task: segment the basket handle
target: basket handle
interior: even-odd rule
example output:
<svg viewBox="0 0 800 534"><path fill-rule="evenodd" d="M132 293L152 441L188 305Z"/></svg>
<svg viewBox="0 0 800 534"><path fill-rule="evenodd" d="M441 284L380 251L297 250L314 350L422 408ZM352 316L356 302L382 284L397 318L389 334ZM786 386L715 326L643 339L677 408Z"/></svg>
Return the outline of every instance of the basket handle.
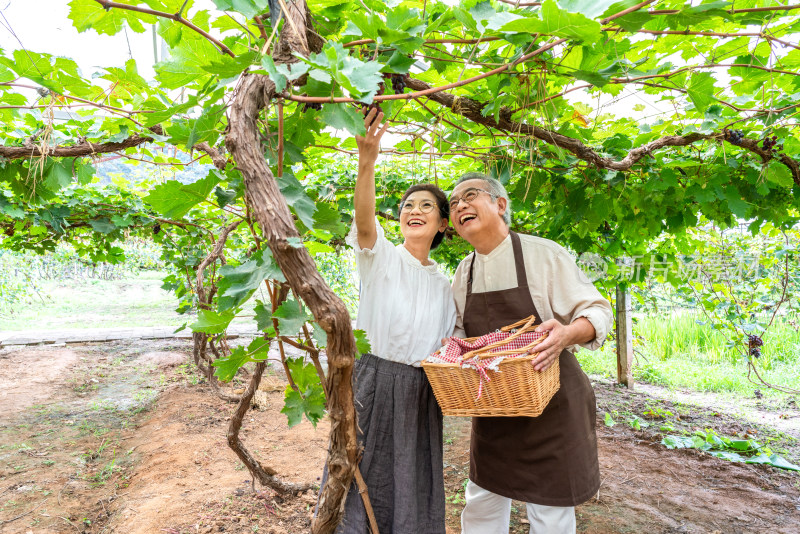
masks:
<svg viewBox="0 0 800 534"><path fill-rule="evenodd" d="M528 317L524 318L517 322L511 325L508 325L500 329L502 332L506 332L523 325L525 325L520 329L524 331L528 329L536 318L533 314Z"/></svg>
<svg viewBox="0 0 800 534"><path fill-rule="evenodd" d="M534 314L515 323L502 328L501 331L506 332L512 330L520 325L524 325L514 333L509 336L509 337L486 346L466 353L462 356L462 360L470 359L475 356L489 351L494 348L504 345L530 330L532 325L536 318ZM516 354L519 352L515 352L511 354Z"/></svg>
<svg viewBox="0 0 800 534"><path fill-rule="evenodd" d="M525 346L518 349L512 349L494 352L476 351L474 357L480 360L497 357L498 356L506 356L517 355L526 352L540 343L550 334L548 333L544 333L546 334Z"/></svg>

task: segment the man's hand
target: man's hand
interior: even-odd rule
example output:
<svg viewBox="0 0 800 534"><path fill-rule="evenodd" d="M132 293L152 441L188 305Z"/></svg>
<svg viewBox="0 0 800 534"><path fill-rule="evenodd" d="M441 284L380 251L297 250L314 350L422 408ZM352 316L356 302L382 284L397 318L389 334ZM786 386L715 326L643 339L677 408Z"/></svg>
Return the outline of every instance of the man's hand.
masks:
<svg viewBox="0 0 800 534"><path fill-rule="evenodd" d="M544 322L535 329L536 332L548 332L548 336L541 342L534 347L528 350L530 354L539 354L532 362L536 371L544 371L551 366L558 357L564 348L569 345L568 332L568 327L564 325L554 318Z"/></svg>
<svg viewBox="0 0 800 534"><path fill-rule="evenodd" d="M595 338L596 332L590 321L584 317L580 317L567 327L554 318L544 322L535 329L536 332L548 332L548 337L528 351L532 354L538 353L538 357L533 360L534 370L543 371L550 367L563 350L567 347L579 343L585 343Z"/></svg>

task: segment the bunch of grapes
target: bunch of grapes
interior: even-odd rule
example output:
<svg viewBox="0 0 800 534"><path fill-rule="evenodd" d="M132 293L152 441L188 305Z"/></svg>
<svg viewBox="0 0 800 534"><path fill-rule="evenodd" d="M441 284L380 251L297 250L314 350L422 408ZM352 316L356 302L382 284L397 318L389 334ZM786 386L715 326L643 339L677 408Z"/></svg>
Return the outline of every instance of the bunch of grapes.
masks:
<svg viewBox="0 0 800 534"><path fill-rule="evenodd" d="M409 77L408 74L391 74L392 87L396 95L397 94L402 94L406 87L406 82Z"/></svg>
<svg viewBox="0 0 800 534"><path fill-rule="evenodd" d="M739 146L744 138L744 133L740 130L728 130L728 139L730 143L734 145Z"/></svg>
<svg viewBox="0 0 800 534"><path fill-rule="evenodd" d="M372 120L368 126L371 126L377 119L380 114L383 113L382 109L379 103L375 102L367 106L362 106L362 111L366 117L372 109L376 109L376 113Z"/></svg>
<svg viewBox="0 0 800 534"><path fill-rule="evenodd" d="M763 346L763 340L759 336L755 335L749 335L748 340L749 354L758 359L761 355L760 347Z"/></svg>
<svg viewBox="0 0 800 534"><path fill-rule="evenodd" d="M778 141L778 137L775 135L771 136L773 137L766 137L763 141L763 146L764 150L770 151L773 150Z"/></svg>
<svg viewBox="0 0 800 534"><path fill-rule="evenodd" d="M310 109L316 110L318 111L322 109L322 104L320 103L305 103L302 109L302 112L305 112Z"/></svg>

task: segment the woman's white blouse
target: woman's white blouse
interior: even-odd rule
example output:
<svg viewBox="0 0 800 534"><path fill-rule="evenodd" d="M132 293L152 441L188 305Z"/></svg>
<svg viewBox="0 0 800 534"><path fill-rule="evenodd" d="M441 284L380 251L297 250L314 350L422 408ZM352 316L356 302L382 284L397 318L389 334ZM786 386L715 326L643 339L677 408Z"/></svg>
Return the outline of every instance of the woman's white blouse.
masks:
<svg viewBox="0 0 800 534"><path fill-rule="evenodd" d="M371 250L359 247L355 222L345 241L354 248L361 284L357 328L365 331L371 345L371 353L387 360L417 366L430 354L441 347L441 339L451 336L456 323L456 311L450 284L446 276L440 272L436 263L431 260L431 265L422 265L402 244L394 246L387 240L381 227L376 220L377 239Z"/></svg>

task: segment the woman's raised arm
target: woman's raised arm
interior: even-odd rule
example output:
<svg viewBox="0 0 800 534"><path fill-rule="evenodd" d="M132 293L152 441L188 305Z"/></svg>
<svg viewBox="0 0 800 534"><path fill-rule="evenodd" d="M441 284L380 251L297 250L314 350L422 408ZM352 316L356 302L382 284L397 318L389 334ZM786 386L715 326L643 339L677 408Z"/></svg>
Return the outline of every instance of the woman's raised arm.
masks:
<svg viewBox="0 0 800 534"><path fill-rule="evenodd" d="M358 171L354 194L355 220L357 231L359 247L369 249L374 246L377 239L377 232L375 218L376 195L375 190L375 164L380 150L380 140L389 123L380 124L385 114L377 113L377 109L372 108L365 118L366 136L355 136L359 153L358 164Z"/></svg>

